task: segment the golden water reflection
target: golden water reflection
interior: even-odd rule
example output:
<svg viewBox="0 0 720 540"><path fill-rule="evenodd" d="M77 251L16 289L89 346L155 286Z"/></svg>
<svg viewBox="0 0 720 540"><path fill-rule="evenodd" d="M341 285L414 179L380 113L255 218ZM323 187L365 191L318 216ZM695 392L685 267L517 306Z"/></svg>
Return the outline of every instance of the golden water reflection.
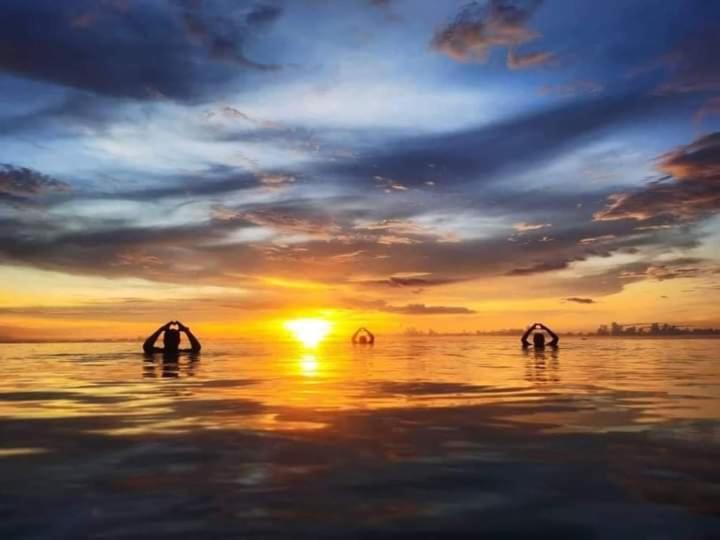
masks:
<svg viewBox="0 0 720 540"><path fill-rule="evenodd" d="M567 338L559 351L523 352L516 341L499 338L399 339L378 342L374 348L325 341L309 352L301 343L206 342L202 356L171 361L145 358L133 344L14 345L3 348L3 376L0 380L0 467L5 504L11 506L3 525L42 539L54 528L67 527L67 516L80 516L67 537L147 537L150 525L195 537L217 525L217 537L282 537L286 531L332 531L328 537L363 537L369 524L391 537L399 520L431 531L464 527L462 537L475 537L484 523L505 527L516 538L541 529L548 537L574 537L579 523L585 537L687 537L699 512L711 516L720 505L715 471L720 450L720 376L714 351L717 341L602 340L592 343ZM686 510L677 521L659 522L673 506ZM699 528L693 537L711 538L717 530ZM36 508L43 508L48 527L39 527ZM565 515L570 523L548 532ZM657 504L647 512L640 511L645 504ZM500 536L494 527L486 536Z"/></svg>
<svg viewBox="0 0 720 540"><path fill-rule="evenodd" d="M317 358L315 354L305 354L301 356L299 362L299 366L301 374L308 377L313 377L318 375L319 364Z"/></svg>
<svg viewBox="0 0 720 540"><path fill-rule="evenodd" d="M505 406L512 415L511 405L534 404L535 415L523 415L523 419L540 418L547 408L555 410L556 420L587 430L617 428L629 425L655 423L677 418L715 419L720 408L720 377L714 361L715 341L601 340L596 343L567 339L559 351L523 351L514 340L499 338L397 339L370 348L354 347L344 342L325 343L310 352L293 343L228 342L209 344L199 358L182 357L174 363L158 358L149 361L137 352L134 344L5 345L4 376L0 383L0 416L11 418L70 417L91 415L133 417L152 426L170 420L191 425L241 425L277 409L297 408L329 411L416 407ZM235 402L256 404L257 412L233 407ZM276 428L288 424L278 419Z"/></svg>

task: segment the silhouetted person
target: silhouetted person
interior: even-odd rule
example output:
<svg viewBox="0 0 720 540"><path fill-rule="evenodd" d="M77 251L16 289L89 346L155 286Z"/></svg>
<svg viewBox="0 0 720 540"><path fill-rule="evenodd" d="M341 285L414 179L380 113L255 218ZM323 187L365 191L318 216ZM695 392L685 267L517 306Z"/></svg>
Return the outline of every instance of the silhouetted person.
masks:
<svg viewBox="0 0 720 540"><path fill-rule="evenodd" d="M528 340L529 335L535 330L544 330L550 335L551 340L548 346L553 347L557 347L560 338L551 330L543 324L539 323L534 323L525 332L521 339L523 348L532 347ZM545 345L545 336L541 331L533 333L533 343L532 345L536 349L544 349Z"/></svg>
<svg viewBox="0 0 720 540"><path fill-rule="evenodd" d="M189 328L178 321L171 321L162 326L146 339L143 345L143 349L146 354L161 353L167 356L173 356L183 352L199 353L201 349L201 344L192 333ZM191 348L180 349L181 333L184 333L190 343ZM155 347L155 342L161 333L163 333L164 348ZM172 328L172 326L177 326L177 328Z"/></svg>
<svg viewBox="0 0 720 540"><path fill-rule="evenodd" d="M373 345L375 341L375 337L366 327L361 327L353 334L352 339L352 343L354 344L367 345L365 344Z"/></svg>

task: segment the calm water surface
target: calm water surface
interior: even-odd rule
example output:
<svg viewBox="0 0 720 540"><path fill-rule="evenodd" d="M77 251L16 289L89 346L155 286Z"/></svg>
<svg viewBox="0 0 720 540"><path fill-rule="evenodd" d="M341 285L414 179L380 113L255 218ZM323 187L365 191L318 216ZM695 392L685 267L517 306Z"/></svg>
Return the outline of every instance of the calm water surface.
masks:
<svg viewBox="0 0 720 540"><path fill-rule="evenodd" d="M559 352L524 353L513 338L404 338L366 348L331 342L311 352L290 343L209 342L197 361L184 356L178 363L145 360L136 344L72 344L0 345L0 538L498 538L720 538L720 340L563 340Z"/></svg>

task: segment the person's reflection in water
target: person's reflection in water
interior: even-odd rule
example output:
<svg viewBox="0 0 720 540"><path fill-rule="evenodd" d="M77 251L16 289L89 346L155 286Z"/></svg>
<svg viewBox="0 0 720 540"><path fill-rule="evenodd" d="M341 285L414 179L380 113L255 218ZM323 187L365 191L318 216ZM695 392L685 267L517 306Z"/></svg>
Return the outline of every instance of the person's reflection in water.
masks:
<svg viewBox="0 0 720 540"><path fill-rule="evenodd" d="M199 355L191 353L187 356L187 361L180 361L179 355L173 356L164 355L158 358L151 355L146 356L143 368L143 378L166 378L193 377L199 360Z"/></svg>
<svg viewBox="0 0 720 540"><path fill-rule="evenodd" d="M549 350L549 360L545 348L531 350L529 347L523 347L523 353L526 358L526 381L536 383L560 382L559 374L558 348L554 347Z"/></svg>
<svg viewBox="0 0 720 540"><path fill-rule="evenodd" d="M351 339L353 345L374 345L375 341L375 337L366 327L361 327L354 333Z"/></svg>
<svg viewBox="0 0 720 540"><path fill-rule="evenodd" d="M177 356L181 353L189 353L198 354L201 350L201 344L187 326L178 321L171 321L162 326L146 339L143 345L143 351L149 355L160 353L166 358L170 359ZM190 348L180 348L181 336L183 332L190 343ZM155 344L160 334L163 334L163 340L164 348L156 347Z"/></svg>

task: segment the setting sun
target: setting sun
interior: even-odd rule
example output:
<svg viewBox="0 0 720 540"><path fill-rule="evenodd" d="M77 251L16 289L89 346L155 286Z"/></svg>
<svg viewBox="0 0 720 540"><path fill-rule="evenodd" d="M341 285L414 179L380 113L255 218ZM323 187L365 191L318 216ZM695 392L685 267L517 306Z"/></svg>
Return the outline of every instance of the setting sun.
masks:
<svg viewBox="0 0 720 540"><path fill-rule="evenodd" d="M325 338L332 328L332 324L328 321L324 319L319 319L306 318L287 321L284 325L286 329L292 333L296 339L303 343L307 347L315 347Z"/></svg>

